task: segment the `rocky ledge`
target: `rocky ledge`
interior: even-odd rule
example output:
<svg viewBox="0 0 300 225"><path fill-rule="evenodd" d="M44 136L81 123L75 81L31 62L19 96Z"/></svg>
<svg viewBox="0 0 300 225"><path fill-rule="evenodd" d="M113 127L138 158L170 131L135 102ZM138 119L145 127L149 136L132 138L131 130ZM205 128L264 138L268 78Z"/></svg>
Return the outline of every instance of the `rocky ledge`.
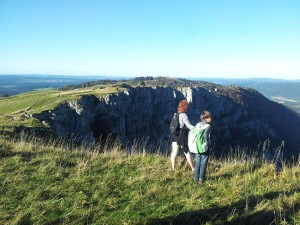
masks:
<svg viewBox="0 0 300 225"><path fill-rule="evenodd" d="M274 146L279 146L281 142L285 140L285 147L289 155L298 155L300 147L300 119L298 114L279 104L269 100L259 93L253 90L248 90L237 87L223 87L209 89L204 87L173 88L169 87L128 87L127 90L99 97L93 95L83 96L78 100L66 102L51 111L45 111L39 114L33 114L34 117L49 125L58 136L66 137L71 135L77 137L80 142L84 140L93 143L100 138L104 139L110 134L117 136L124 142L131 142L135 139L148 137L151 141L162 140L167 140L169 136L169 126L172 116L176 110L179 101L186 99L191 103L187 113L192 124L196 124L199 120L199 116L202 110L208 110L212 112L214 119L212 126L212 139L215 144L215 152L220 153L227 150L229 146L249 146L254 147L268 138Z"/></svg>

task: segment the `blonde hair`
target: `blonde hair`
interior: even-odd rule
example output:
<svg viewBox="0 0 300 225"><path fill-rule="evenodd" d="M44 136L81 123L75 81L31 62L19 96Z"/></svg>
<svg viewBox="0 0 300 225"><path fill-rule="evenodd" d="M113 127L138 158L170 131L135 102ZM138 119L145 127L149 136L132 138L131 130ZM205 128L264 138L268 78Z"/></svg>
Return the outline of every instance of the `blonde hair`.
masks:
<svg viewBox="0 0 300 225"><path fill-rule="evenodd" d="M212 116L210 112L208 111L202 111L201 115L200 116L201 119L204 120L208 118L212 118Z"/></svg>

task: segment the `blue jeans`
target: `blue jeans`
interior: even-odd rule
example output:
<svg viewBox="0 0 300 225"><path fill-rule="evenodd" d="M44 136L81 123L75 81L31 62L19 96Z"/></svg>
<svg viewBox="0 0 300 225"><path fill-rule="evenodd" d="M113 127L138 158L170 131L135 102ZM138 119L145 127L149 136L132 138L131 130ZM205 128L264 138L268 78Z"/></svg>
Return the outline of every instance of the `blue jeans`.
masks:
<svg viewBox="0 0 300 225"><path fill-rule="evenodd" d="M194 179L196 182L200 180L203 181L206 179L206 170L208 162L208 155L206 154L196 154L196 158L194 174Z"/></svg>

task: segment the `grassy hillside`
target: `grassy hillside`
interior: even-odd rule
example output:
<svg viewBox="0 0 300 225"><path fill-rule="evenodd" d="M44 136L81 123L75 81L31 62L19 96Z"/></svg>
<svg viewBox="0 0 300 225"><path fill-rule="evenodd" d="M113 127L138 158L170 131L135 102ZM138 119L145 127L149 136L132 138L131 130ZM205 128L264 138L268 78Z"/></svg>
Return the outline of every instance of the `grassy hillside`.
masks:
<svg viewBox="0 0 300 225"><path fill-rule="evenodd" d="M22 112L26 109L32 113L37 113L42 111L46 109L52 109L63 102L72 100L80 98L81 96L94 94L92 95L99 96L116 92L123 88L118 88L110 86L93 86L95 87L77 89L73 90L66 91L50 90L44 90L25 93L18 95L7 97L0 97L0 115L15 114Z"/></svg>
<svg viewBox="0 0 300 225"><path fill-rule="evenodd" d="M100 96L108 94L117 92L120 90L126 90L123 88L115 87L108 85L97 86L66 91L50 90L45 90L35 91L7 97L0 97L0 129L11 129L15 127L22 126L30 127L45 128L39 121L33 118L27 118L24 114L25 110L29 114L39 113L45 110L52 110L60 104L80 98L85 95L91 95Z"/></svg>
<svg viewBox="0 0 300 225"><path fill-rule="evenodd" d="M220 161L213 158L210 159L207 182L201 185L196 185L192 180L192 174L182 156L179 158L177 172L170 171L170 164L167 150L165 155L159 154L145 154L142 147L138 146L140 150L134 148L131 155L124 153L119 147L118 143L114 143L111 147L100 145L88 151L57 142L48 142L33 138L23 138L16 140L10 140L1 136L0 141L0 224L175 224L300 224L300 184L299 179L300 171L299 164L288 167L284 166L283 171L277 175L272 165L258 163L251 159L245 160L242 156L228 157Z"/></svg>
<svg viewBox="0 0 300 225"><path fill-rule="evenodd" d="M67 85L81 83L89 80L102 79L106 79L110 78L101 76L99 77L89 76L91 77L86 76L82 77L83 76L75 76L53 75L46 75L22 74L18 75L8 74L0 74L0 96L10 95L14 95L26 92L43 89L53 89L60 88ZM120 78L115 78L118 79Z"/></svg>

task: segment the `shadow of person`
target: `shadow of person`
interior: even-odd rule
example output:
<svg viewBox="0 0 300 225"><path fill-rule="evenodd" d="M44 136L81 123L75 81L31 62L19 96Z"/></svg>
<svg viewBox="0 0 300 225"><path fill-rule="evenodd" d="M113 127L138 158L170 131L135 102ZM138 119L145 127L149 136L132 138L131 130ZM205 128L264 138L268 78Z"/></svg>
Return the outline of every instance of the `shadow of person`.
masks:
<svg viewBox="0 0 300 225"><path fill-rule="evenodd" d="M288 192L270 192L264 195L258 196L250 196L246 198L225 206L214 205L207 209L183 212L176 215L170 216L163 218L155 218L150 220L145 224L152 225L188 225L205 224L207 223L217 225L260 225L269 224L267 225L277 224L283 218L279 218L280 213L275 210L265 209L258 211L255 210L260 203L267 200L272 200L276 199L283 194L288 197L294 195L295 192L299 192L300 189L295 189ZM300 203L298 203L292 207L285 207L284 212L285 218L292 219L294 213L300 210Z"/></svg>

